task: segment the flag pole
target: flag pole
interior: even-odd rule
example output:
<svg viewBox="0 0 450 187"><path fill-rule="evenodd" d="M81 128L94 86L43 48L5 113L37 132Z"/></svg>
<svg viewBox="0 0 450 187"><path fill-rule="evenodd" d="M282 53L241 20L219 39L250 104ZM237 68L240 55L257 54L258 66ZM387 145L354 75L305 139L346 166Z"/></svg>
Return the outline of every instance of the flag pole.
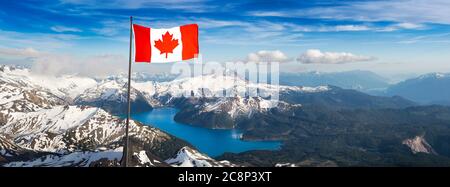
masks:
<svg viewBox="0 0 450 187"><path fill-rule="evenodd" d="M128 157L129 139L129 126L130 114L131 104L130 99L131 79L131 75L132 55L132 45L133 29L132 31L133 18L134 17L130 16L130 40L129 55L129 59L128 78L127 105L127 114L126 125L125 140L125 144L123 150L123 165L124 167L128 167Z"/></svg>

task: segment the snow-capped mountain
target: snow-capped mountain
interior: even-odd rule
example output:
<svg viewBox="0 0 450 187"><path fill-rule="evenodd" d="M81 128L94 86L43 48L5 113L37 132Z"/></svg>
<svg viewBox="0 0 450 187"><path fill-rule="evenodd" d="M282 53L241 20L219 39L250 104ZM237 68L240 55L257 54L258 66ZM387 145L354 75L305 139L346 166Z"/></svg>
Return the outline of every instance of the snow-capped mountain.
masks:
<svg viewBox="0 0 450 187"><path fill-rule="evenodd" d="M269 96L281 91L287 91L291 90L295 91L314 92L326 91L328 88L325 86L312 87L290 86L283 86L259 83L253 83L236 76L227 76L211 74L210 75L182 78L167 82L157 83L147 91L150 93L154 93L160 95L185 96L189 96L193 95L199 97L215 97L223 95L227 92L227 95L232 97L236 95L244 96L252 92L255 96L258 91L260 95Z"/></svg>
<svg viewBox="0 0 450 187"><path fill-rule="evenodd" d="M450 105L450 73L431 73L429 74L423 75L416 78L406 80L390 87L386 91L386 95L398 95L417 102L425 104L439 104Z"/></svg>
<svg viewBox="0 0 450 187"><path fill-rule="evenodd" d="M132 83L133 111L142 110L150 110L154 107L177 107L178 111L174 120L189 124L212 128L238 128L243 134L239 136L244 140L283 140L283 145L280 151L252 151L236 154L224 154L216 159L233 161L217 161L196 150L192 145L157 129L131 121L130 150L131 166L236 166L232 163L248 166L324 166L370 164L382 162L388 165L394 165L393 161L405 158L414 160L425 155L438 163L450 163L450 159L442 157L450 154L447 149L449 108L438 106L422 107L400 97L382 97L372 96L353 90L330 86L305 87L301 86L278 86L254 83L233 76L209 75L198 77L181 78L163 82L153 81L146 77L139 77L137 73ZM123 151L124 120L111 114L121 114L125 113L127 77L122 75L112 76L105 79L93 79L74 76L60 76L56 77L36 75L26 69L0 66L0 166L119 166ZM355 152L378 160L362 160L354 157ZM271 100L269 95L280 93L279 102ZM245 92L258 92L261 96L248 96ZM445 75L436 75L434 79L446 79ZM427 141L422 137L415 136L427 133ZM225 92L229 93L229 97L218 97ZM326 158L317 158L317 154L326 155ZM421 152L433 154L411 154ZM334 155L330 153L343 153Z"/></svg>
<svg viewBox="0 0 450 187"><path fill-rule="evenodd" d="M124 134L123 121L109 113L122 114L125 110L127 81L127 77L122 75L112 76L102 80L74 76L46 76L34 74L29 69L2 66L0 70L1 91L0 100L0 131L2 147L2 157L1 162L9 166L118 166L121 156L121 141ZM135 74L132 83L132 93L133 111L144 110L151 110L153 106L174 106L179 108L195 105L199 115L212 113L226 115L233 120L243 116L251 116L252 113L265 112L279 104L264 97L243 97L245 92L252 91L267 95L276 94L280 92L301 92L310 93L328 91L329 87L301 87L279 86L252 83L236 77L211 75L178 79L165 82L147 81L152 78ZM130 134L134 143L130 155L133 159L133 164L141 166L185 166L187 161L194 164L188 166L232 166L230 162L219 162L200 153L182 141L156 129L132 121ZM215 97L227 92L233 97ZM281 102L281 109L291 104ZM12 160L11 155L16 155ZM301 107L295 103L295 107Z"/></svg>
<svg viewBox="0 0 450 187"><path fill-rule="evenodd" d="M100 166L119 166L119 161L122 156L122 147L115 149L102 151L98 152L84 151L78 151L63 155L61 154L48 154L44 156L29 160L25 161L16 161L7 163L2 166L7 167L77 167Z"/></svg>
<svg viewBox="0 0 450 187"><path fill-rule="evenodd" d="M321 92L329 90L328 86L308 87L303 87L283 86L264 84L256 84L234 76L211 75L183 78L165 82L160 82L148 81L148 76L137 74L133 75L139 79L132 81L132 107L133 111L146 111L150 110L155 106L172 106L179 105L180 98L184 100L192 95L198 98L211 98L204 102L198 106L200 112L224 112L228 114L233 118L244 115L249 115L254 112L263 112L276 106L278 102L270 100L265 97L243 97L246 93L250 92L268 96L276 94L280 92L303 92L308 93ZM57 77L37 75L31 73L28 69L20 68L14 68L7 66L2 66L1 78L6 82L11 82L18 86L13 86L16 90L15 94L3 92L8 98L3 99L1 104L9 102L15 98L21 102L26 95L21 89L36 90L40 92L33 95L43 99L51 98L53 102L43 102L52 105L64 103L74 103L80 105L85 105L99 107L114 114L122 114L126 111L127 77L121 74L104 79L95 81L94 79L72 76L63 76ZM226 93L231 97L216 97L224 94ZM4 108L11 108L10 104ZM10 89L10 87L6 87L2 89ZM18 97L10 97L11 94ZM34 109L30 109L27 111L34 111ZM41 106L45 108L49 106Z"/></svg>
<svg viewBox="0 0 450 187"><path fill-rule="evenodd" d="M171 81L175 79L179 76L178 74L160 73L137 72L136 72L132 72L131 79L136 82L147 82L151 81L156 82L166 82ZM94 80L100 81L108 79L110 80L115 79L127 79L129 74L125 73L117 73L119 74L110 75L105 78L105 77L94 78L96 79Z"/></svg>
<svg viewBox="0 0 450 187"><path fill-rule="evenodd" d="M6 166L93 166L97 165L106 166L118 166L122 155L122 139L124 135L124 121L107 113L103 110L95 107L75 106L56 106L51 109L44 109L34 112L24 113L20 112L10 113L5 124L0 127L0 132L5 138L0 139L1 149L0 153L2 157L7 158L22 152L29 154L31 150L35 156L20 160L12 160L12 162L7 162ZM163 161L168 159L179 149L184 148L188 144L155 128L153 128L131 121L130 126L131 150L130 156L133 158L134 165L143 166L161 166L168 165ZM208 157L211 163L216 162Z"/></svg>
<svg viewBox="0 0 450 187"><path fill-rule="evenodd" d="M157 82L164 82L171 81L177 78L178 75L174 74L162 73L154 74L143 72L135 72L137 73L132 73L132 77L131 75L132 80L136 81L137 82L146 82L150 81ZM124 76L124 74L123 74L119 76Z"/></svg>
<svg viewBox="0 0 450 187"><path fill-rule="evenodd" d="M24 80L8 73L9 69L3 68L4 71L0 71L0 112L0 121L4 120L4 115L8 112L14 112L18 111L25 112L29 112L34 111L45 108L50 108L56 105L66 103L66 101L52 93L48 90L33 84L26 80Z"/></svg>
<svg viewBox="0 0 450 187"><path fill-rule="evenodd" d="M234 118L240 115L251 114L252 111L265 111L269 109L277 106L276 101L265 100L260 97L255 97L245 98L237 96L233 98L228 99L222 98L217 101L212 103L208 103L202 108L201 112L225 112L230 115L231 118Z"/></svg>
<svg viewBox="0 0 450 187"><path fill-rule="evenodd" d="M356 71L332 72L319 72L315 71L311 72L291 73L280 73L280 84L284 85L297 86L311 86L330 85L337 86L342 88L351 89L367 92L375 90L386 89L389 85L388 80L372 72L368 71L354 70Z"/></svg>
<svg viewBox="0 0 450 187"><path fill-rule="evenodd" d="M147 111L154 107L161 107L168 106L180 109L175 117L176 121L212 128L235 128L239 118L248 118L257 113L266 113L275 108L285 111L300 107L304 104L323 105L338 108L367 108L374 107L379 108L386 107L396 108L413 105L413 103L401 98L383 98L370 96L366 94L352 90L347 90L332 86L320 86L314 87L274 85L253 83L236 76L211 74L202 76L180 78L166 82L155 82L151 81L143 82L132 81L132 102L133 111ZM75 99L75 103L103 108L109 112L123 114L125 110L126 77L117 76L101 81L94 87L88 89ZM277 94L281 100L273 100L269 97ZM248 96L259 92L259 96Z"/></svg>
<svg viewBox="0 0 450 187"><path fill-rule="evenodd" d="M46 75L36 74L25 68L8 66L0 66L0 77L15 82L19 82L25 85L33 87L38 88L42 91L46 91L66 100L70 101L80 94L84 92L88 88L95 86L97 83L94 79L86 77L82 77L74 75L64 75L60 76Z"/></svg>
<svg viewBox="0 0 450 187"><path fill-rule="evenodd" d="M39 152L37 152L33 150L26 149L19 146L12 142L2 135L0 133L0 164L5 162L18 160L23 159L32 159Z"/></svg>
<svg viewBox="0 0 450 187"><path fill-rule="evenodd" d="M189 78L178 79L170 82L156 83L152 87L148 85L140 87L144 90L150 88L154 88L148 90L146 93L153 94L155 99L162 101L165 103L178 102L173 98L181 97L185 97L188 104L193 105L196 110L200 113L210 112L223 113L227 113L232 119L242 115L249 115L253 112L263 112L278 106L279 100L271 100L269 96L273 96L282 92L287 92L291 91L295 92L310 93L321 92L329 90L328 86L308 87L300 87L282 86L266 84L258 84L249 82L238 77L210 75L205 76L201 76ZM256 96L252 97L246 96L249 92L258 93L263 96ZM227 92L228 97L220 96ZM194 95L194 97L189 96Z"/></svg>
<svg viewBox="0 0 450 187"><path fill-rule="evenodd" d="M189 147L183 147L183 148L179 150L176 156L176 157L166 160L165 162L175 167L235 167L236 165L229 163L231 162L225 161L217 161L213 160L209 157Z"/></svg>
<svg viewBox="0 0 450 187"><path fill-rule="evenodd" d="M151 81L143 82L138 82L132 81L132 93L131 98L133 102L134 110L149 110L153 107L166 106L179 106L180 100L193 102L198 100L190 98L203 98L197 108L201 108L200 112L208 112L212 111L229 113L232 118L242 115L247 115L254 111L265 111L276 106L278 102L262 97L242 97L251 92L257 93L268 96L276 94L280 92L294 92L311 93L327 91L330 89L326 86L310 87L278 86L279 85L260 84L252 83L238 77L230 76L206 75L200 76L176 79L168 82L155 82ZM125 111L124 106L126 99L126 86L127 82L126 78L118 76L106 79L100 82L94 87L88 89L75 99L75 103L101 107L113 113L118 113ZM230 97L222 97L226 92Z"/></svg>
<svg viewBox="0 0 450 187"><path fill-rule="evenodd" d="M127 78L121 76L116 77L111 77L104 80L100 81L94 86L85 90L85 91L77 96L74 100L74 104L94 106L100 107L114 114L122 114L126 111L127 103L127 86L128 82ZM134 86L134 82L132 82L133 88L132 86L130 98L132 102L132 107L133 111L148 111L152 109L152 105L148 102L150 102L149 96L144 94Z"/></svg>
<svg viewBox="0 0 450 187"><path fill-rule="evenodd" d="M99 94L100 98L106 100L112 96L121 89L111 91L111 88L120 88L122 86L105 81L96 83L92 87L74 86L65 87L56 85L52 87L39 83L27 69L17 69L2 65L0 73L0 165L7 166L119 166L122 155L122 141L124 134L124 120L112 115L101 108L83 105L70 105L75 92L83 90L81 94L89 95L90 89L105 88L106 92ZM184 141L156 129L130 120L130 152L131 164L137 166L171 166L165 160L172 158L179 151L190 145ZM214 165L215 160L208 157L208 162ZM77 82L72 76L67 79ZM60 82L71 82L65 79ZM105 97L101 97L109 93L113 93ZM63 79L68 77L63 76L58 78ZM66 90L62 88L74 88Z"/></svg>

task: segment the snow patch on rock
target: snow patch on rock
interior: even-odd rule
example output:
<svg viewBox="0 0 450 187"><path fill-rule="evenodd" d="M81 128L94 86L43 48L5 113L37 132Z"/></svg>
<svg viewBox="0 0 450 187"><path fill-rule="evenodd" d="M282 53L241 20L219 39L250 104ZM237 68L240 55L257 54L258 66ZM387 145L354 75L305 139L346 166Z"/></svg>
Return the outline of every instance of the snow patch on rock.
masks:
<svg viewBox="0 0 450 187"><path fill-rule="evenodd" d="M141 165L145 165L148 164L153 165L149 158L148 157L145 151L143 150L141 151L138 152L140 153L133 153L133 155L137 157L139 162Z"/></svg>
<svg viewBox="0 0 450 187"><path fill-rule="evenodd" d="M118 164L122 156L122 147L118 148L99 152L83 151L84 152L79 151L64 155L46 155L37 159L29 161L11 162L4 165L4 166L9 167L63 167L68 166L89 167L94 162L99 161L103 159L110 161L116 161Z"/></svg>
<svg viewBox="0 0 450 187"><path fill-rule="evenodd" d="M183 147L183 148L179 150L175 158L172 158L165 161L167 163L175 167L217 167L232 166L236 166L227 161L216 161L209 157L191 148L187 147Z"/></svg>

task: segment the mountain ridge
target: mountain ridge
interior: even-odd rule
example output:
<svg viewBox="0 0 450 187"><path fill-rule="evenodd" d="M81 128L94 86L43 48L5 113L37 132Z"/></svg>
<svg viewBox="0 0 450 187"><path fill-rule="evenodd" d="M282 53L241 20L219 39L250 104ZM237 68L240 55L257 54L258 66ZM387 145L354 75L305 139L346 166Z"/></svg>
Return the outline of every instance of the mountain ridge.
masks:
<svg viewBox="0 0 450 187"><path fill-rule="evenodd" d="M424 166L450 165L450 152L447 148L450 134L450 108L442 106L421 106L400 97L380 97L368 95L358 91L325 85L315 87L301 86L281 86L252 83L240 78L216 75L206 75L206 77L196 77L172 80L167 82L141 81L132 81L132 102L140 102L137 98L145 100L144 104L150 107L174 107L180 109L175 118L181 122L211 128L236 128L243 131L242 140L280 140L284 143L279 151L249 151L237 154L227 153L214 159L202 154L186 142L156 129L132 121L131 139L133 164L140 166L182 166L188 163L197 163L188 166L286 166L329 166ZM95 86L84 89L82 93L73 98L51 93L52 89L33 84L23 84L22 79L10 78L11 73L2 71L0 75L1 87L5 94L0 95L0 119L5 125L0 126L0 135L3 131L3 139L10 152L4 151L1 160L15 166L119 166L120 140L123 135L123 120L109 113L124 111L113 109L125 103L123 98L126 88L125 77L116 77L98 81ZM31 154L33 158L15 157L20 160L7 160L6 153L14 153L14 149L18 153ZM75 122L70 117L70 111L76 111L87 120L76 118ZM249 87L265 96L251 96L247 94ZM275 102L268 95L280 93L280 100ZM229 97L219 97L224 92L231 93ZM16 146L23 147L33 152L17 149ZM414 139L418 136L423 138L418 141ZM435 150L426 152L416 150ZM37 131L26 131L31 128ZM108 106L103 103L112 102ZM39 155L32 153L37 151Z"/></svg>
<svg viewBox="0 0 450 187"><path fill-rule="evenodd" d="M0 73L0 88L1 92L0 97L0 144L0 165L7 166L20 166L24 167L39 166L55 167L66 166L120 166L124 132L124 120L110 114L101 108L83 105L72 105L72 98L67 96L61 89L50 89L44 84L35 83L27 77L30 71L23 69L18 69L2 66ZM193 146L186 142L152 127L146 126L132 120L130 120L130 150L131 166L172 166L164 161L177 155L176 153L182 149ZM209 157L206 162L216 166L220 163ZM195 152L194 156L200 153L191 148ZM57 93L53 95L52 91Z"/></svg>
<svg viewBox="0 0 450 187"><path fill-rule="evenodd" d="M450 87L447 85L450 85L450 73L429 73L421 76L403 81L389 87L383 94L384 95L392 96L393 95L398 95L423 104L442 104L446 105L450 104Z"/></svg>

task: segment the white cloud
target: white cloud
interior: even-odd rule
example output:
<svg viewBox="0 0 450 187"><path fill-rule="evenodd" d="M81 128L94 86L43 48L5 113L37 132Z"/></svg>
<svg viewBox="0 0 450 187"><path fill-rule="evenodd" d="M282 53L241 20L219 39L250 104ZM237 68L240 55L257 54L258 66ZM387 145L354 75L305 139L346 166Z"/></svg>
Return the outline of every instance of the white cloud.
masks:
<svg viewBox="0 0 450 187"><path fill-rule="evenodd" d="M397 43L404 44L423 43L450 43L448 39L450 35L450 33L441 33L437 34L433 34L417 36L403 40L402 40Z"/></svg>
<svg viewBox="0 0 450 187"><path fill-rule="evenodd" d="M105 36L114 36L120 33L118 29L113 27L105 27L101 28L95 28L91 30L93 31L100 35Z"/></svg>
<svg viewBox="0 0 450 187"><path fill-rule="evenodd" d="M129 9L152 8L156 8L177 10L181 10L191 12L200 12L211 11L219 7L209 5L205 3L208 0L113 0L109 1L101 0L59 0L63 4L76 5L81 6L84 8L93 9L97 9L100 7L103 9L118 9L116 8L125 9Z"/></svg>
<svg viewBox="0 0 450 187"><path fill-rule="evenodd" d="M297 58L297 61L306 64L341 64L355 62L371 61L376 59L374 57L370 57L357 55L351 53L343 52L323 52L317 49L309 49L304 53Z"/></svg>
<svg viewBox="0 0 450 187"><path fill-rule="evenodd" d="M258 22L254 22L246 24L242 24L238 26L244 26L253 29L248 31L265 31L269 30L276 31L282 31L305 32L330 32L351 31L362 31L373 30L375 29L371 27L366 25L357 25L353 24L345 25L323 25L319 26L311 25L302 25L286 22L277 22L262 21Z"/></svg>
<svg viewBox="0 0 450 187"><path fill-rule="evenodd" d="M371 30L371 28L365 25L338 25L334 26L324 27L317 29L317 31L324 32L337 31L335 32L346 31L364 31Z"/></svg>
<svg viewBox="0 0 450 187"><path fill-rule="evenodd" d="M423 24L417 23L401 22L403 23L396 23L385 26L376 26L373 24L361 24L339 25L332 25L314 26L312 25L306 26L287 23L282 24L287 28L294 31L303 32L352 32L365 31L388 32L400 30L422 30L427 28L427 26Z"/></svg>
<svg viewBox="0 0 450 187"><path fill-rule="evenodd" d="M193 23L194 22L198 24L201 28L216 28L227 27L234 26L232 27L244 26L248 26L249 24L245 22L241 21L237 21L220 20L205 18L193 18L189 21Z"/></svg>
<svg viewBox="0 0 450 187"><path fill-rule="evenodd" d="M412 30L416 30L425 29L426 27L425 25L421 24L413 23L409 23L405 22L403 23L399 23L390 25L386 27L378 29L377 31L384 32L388 32L400 30L405 29Z"/></svg>
<svg viewBox="0 0 450 187"><path fill-rule="evenodd" d="M292 60L282 52L280 50L270 51L266 50L262 50L257 52L248 54L247 59L247 61L252 62L286 62Z"/></svg>
<svg viewBox="0 0 450 187"><path fill-rule="evenodd" d="M56 32L82 32L82 30L74 27L58 26L52 26L50 29Z"/></svg>
<svg viewBox="0 0 450 187"><path fill-rule="evenodd" d="M48 53L48 54L37 57L32 59L31 64L31 68L33 72L40 74L62 75L67 74L75 74L83 76L96 77L104 77L109 75L118 73L125 72L127 65L127 60L124 56L107 54L103 55L96 55L84 57L79 57L71 55L61 54L52 54Z"/></svg>
<svg viewBox="0 0 450 187"><path fill-rule="evenodd" d="M137 17L136 20L140 23L138 24L148 25L155 28L166 28L175 27L181 25L195 23L199 25L200 29L210 29L228 27L248 27L252 25L253 24L248 22L237 20L225 20L208 18L190 17L180 17L160 19L150 19L143 17Z"/></svg>
<svg viewBox="0 0 450 187"><path fill-rule="evenodd" d="M73 40L81 39L81 37L76 35L70 34L57 33L53 34L43 33L24 33L12 31L6 31L0 29L0 46L4 46L20 48L25 46L30 47L37 49L43 49L47 50L50 49L61 48L71 46Z"/></svg>
<svg viewBox="0 0 450 187"><path fill-rule="evenodd" d="M248 12L248 15L252 16L263 17L289 17L287 13L286 15L286 12L278 11L252 11Z"/></svg>
<svg viewBox="0 0 450 187"><path fill-rule="evenodd" d="M404 22L406 23L401 23L394 25L400 28L411 29L419 29L424 27L425 26L421 24L409 23L408 23Z"/></svg>
<svg viewBox="0 0 450 187"><path fill-rule="evenodd" d="M113 54L97 55L83 57L72 55L56 53L52 53L35 50L34 48L6 48L0 47L0 57L12 57L2 59L0 62L6 64L16 64L30 66L33 72L40 74L62 75L65 74L75 74L93 77L102 77L121 72L123 72L127 69L128 62L127 58L121 55L111 55Z"/></svg>
<svg viewBox="0 0 450 187"><path fill-rule="evenodd" d="M130 29L129 22L123 21L122 22L114 20L105 20L100 22L101 27L99 27L91 29L91 30L99 35L108 37L115 36L127 33L128 35Z"/></svg>
<svg viewBox="0 0 450 187"><path fill-rule="evenodd" d="M351 2L337 6L332 6L316 7L296 10L282 11L270 11L266 12L262 11L250 12L249 14L253 16L291 17L299 17L318 18L340 20L374 21L389 21L415 23L433 23L450 24L450 1L446 0L403 0L401 1L373 1Z"/></svg>

